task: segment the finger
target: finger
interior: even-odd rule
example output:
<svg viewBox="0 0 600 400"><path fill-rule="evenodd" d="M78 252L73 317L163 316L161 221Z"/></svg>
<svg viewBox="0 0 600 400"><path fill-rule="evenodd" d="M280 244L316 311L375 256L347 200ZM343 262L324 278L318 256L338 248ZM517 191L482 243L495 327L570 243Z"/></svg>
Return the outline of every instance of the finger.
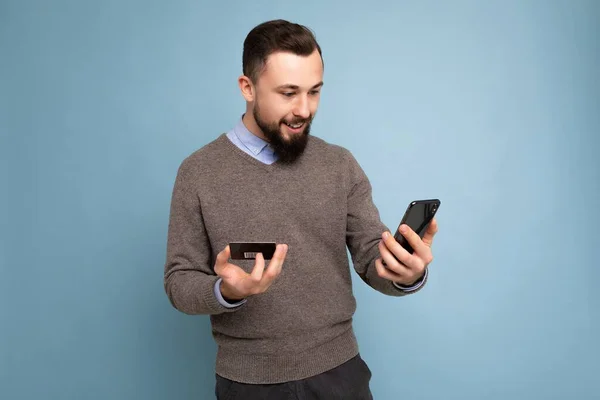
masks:
<svg viewBox="0 0 600 400"><path fill-rule="evenodd" d="M258 253L256 256L255 260L255 264L252 271L250 275L255 282L259 282L262 278L265 264L264 259L262 253Z"/></svg>
<svg viewBox="0 0 600 400"><path fill-rule="evenodd" d="M437 221L435 218L433 218L427 230L422 239L425 244L430 247L432 246L433 239L438 230L438 226Z"/></svg>
<svg viewBox="0 0 600 400"><path fill-rule="evenodd" d="M399 228L399 232L405 237L410 245L413 249L416 254L421 255L425 254L428 248L416 232L414 232L407 224L402 224Z"/></svg>
<svg viewBox="0 0 600 400"><path fill-rule="evenodd" d="M405 264L406 262L410 263L413 262L410 255L402 248L405 257L401 257L405 260L400 260L386 247L386 243L382 240L378 245L382 260L382 265L386 268L397 274L403 275L409 272L409 267Z"/></svg>
<svg viewBox="0 0 600 400"><path fill-rule="evenodd" d="M382 251L385 251L389 252L395 260L406 267L411 268L415 267L415 261L413 256L405 249L398 242L389 232L384 232L382 239L384 243L384 250L380 248L380 252L383 255ZM383 260L387 263L386 259Z"/></svg>
<svg viewBox="0 0 600 400"><path fill-rule="evenodd" d="M382 263L382 259L378 258L375 263L375 265L378 275L383 278L392 281L401 281L405 278L403 276L392 271L385 267Z"/></svg>
<svg viewBox="0 0 600 400"><path fill-rule="evenodd" d="M285 244L280 244L276 246L276 250L262 279L268 284L274 280L280 273L289 247Z"/></svg>

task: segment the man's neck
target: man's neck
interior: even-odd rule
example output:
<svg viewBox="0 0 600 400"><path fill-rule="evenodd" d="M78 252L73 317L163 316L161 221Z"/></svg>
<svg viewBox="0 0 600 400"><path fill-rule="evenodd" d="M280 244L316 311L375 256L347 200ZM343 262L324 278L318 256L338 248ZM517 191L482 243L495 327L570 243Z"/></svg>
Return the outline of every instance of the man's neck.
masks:
<svg viewBox="0 0 600 400"><path fill-rule="evenodd" d="M244 115L243 114L242 121L245 126L251 133L259 138L268 142L267 138L265 136L262 131L258 126L252 114L248 109Z"/></svg>

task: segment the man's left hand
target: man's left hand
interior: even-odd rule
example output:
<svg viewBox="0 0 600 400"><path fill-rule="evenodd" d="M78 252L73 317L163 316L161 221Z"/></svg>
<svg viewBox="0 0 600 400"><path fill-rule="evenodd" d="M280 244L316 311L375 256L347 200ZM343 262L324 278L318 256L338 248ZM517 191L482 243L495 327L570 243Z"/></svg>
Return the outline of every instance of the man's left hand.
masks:
<svg viewBox="0 0 600 400"><path fill-rule="evenodd" d="M434 217L422 239L408 226L404 224L399 227L399 231L407 240L414 250L412 255L398 243L390 232L385 231L379 244L379 249L381 257L377 259L375 264L379 276L405 286L410 286L416 283L424 274L426 268L433 260L433 256L431 250L433 239L438 230L437 222Z"/></svg>

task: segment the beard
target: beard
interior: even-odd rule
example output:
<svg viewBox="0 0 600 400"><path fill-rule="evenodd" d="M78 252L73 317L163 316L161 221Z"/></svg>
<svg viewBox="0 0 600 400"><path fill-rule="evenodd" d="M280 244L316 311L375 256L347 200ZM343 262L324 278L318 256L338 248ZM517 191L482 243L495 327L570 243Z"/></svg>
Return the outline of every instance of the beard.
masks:
<svg viewBox="0 0 600 400"><path fill-rule="evenodd" d="M285 164L290 164L295 162L303 153L308 142L313 115L310 116L306 119L298 118L288 121L282 119L276 123L268 123L261 118L259 108L257 103L253 111L253 115L257 125L261 130L270 144L278 158L279 161ZM304 129L301 133L290 135L289 139L285 139L283 132L281 130L281 125L285 123L293 124L304 123Z"/></svg>

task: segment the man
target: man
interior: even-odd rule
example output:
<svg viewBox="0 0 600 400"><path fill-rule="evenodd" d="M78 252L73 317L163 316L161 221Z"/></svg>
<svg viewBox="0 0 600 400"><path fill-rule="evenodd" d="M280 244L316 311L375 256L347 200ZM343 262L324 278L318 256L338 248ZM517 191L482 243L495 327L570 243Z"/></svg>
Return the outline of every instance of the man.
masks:
<svg viewBox="0 0 600 400"><path fill-rule="evenodd" d="M370 182L350 152L309 134L323 84L323 62L320 48L309 28L278 19L258 25L246 37L243 52L243 74L239 79L239 87L248 107L234 128L187 157L179 167L172 196L164 281L166 292L173 306L186 314L210 314L214 338L218 346L216 365L216 396L221 399L370 399L370 370L360 356L352 325L355 308L347 249L349 249L355 270L365 283L386 295L401 296L418 291L427 281L427 266L432 260L430 247L437 228L435 219L422 240L412 231L403 232L416 252L410 254L400 246L382 223L372 200ZM260 253L255 260L231 263L229 243L236 241L273 241L279 244L268 265Z"/></svg>

